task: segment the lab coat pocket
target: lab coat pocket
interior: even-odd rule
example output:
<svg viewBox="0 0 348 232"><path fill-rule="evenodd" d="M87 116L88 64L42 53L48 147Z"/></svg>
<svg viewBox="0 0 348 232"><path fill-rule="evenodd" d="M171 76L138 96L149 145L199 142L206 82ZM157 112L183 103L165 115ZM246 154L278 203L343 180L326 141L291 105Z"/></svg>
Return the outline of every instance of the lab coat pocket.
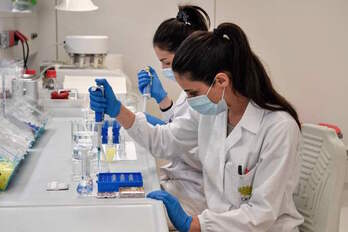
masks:
<svg viewBox="0 0 348 232"><path fill-rule="evenodd" d="M225 186L224 193L226 197L230 202L233 206L233 208L239 208L241 204L247 203L249 200L252 194L252 186L256 167L255 167L246 174L242 175L238 175L238 168L234 165L231 163L227 163L225 167Z"/></svg>

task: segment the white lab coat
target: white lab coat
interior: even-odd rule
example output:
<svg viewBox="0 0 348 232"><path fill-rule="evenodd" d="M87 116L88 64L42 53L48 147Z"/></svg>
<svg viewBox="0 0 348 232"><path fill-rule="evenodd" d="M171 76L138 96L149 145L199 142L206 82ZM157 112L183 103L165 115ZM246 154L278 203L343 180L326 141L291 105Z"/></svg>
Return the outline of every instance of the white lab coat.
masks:
<svg viewBox="0 0 348 232"><path fill-rule="evenodd" d="M294 119L286 112L272 112L261 108L250 101L241 119L230 134L226 138L227 122L227 111L215 116L208 116L200 115L190 110L190 114L172 123L162 126L151 127L147 124L143 113L137 114L135 123L128 130L129 135L152 152L152 154L161 154L168 157L180 155L198 145L200 158L203 168L204 190L208 207L203 213L198 215L202 231L222 231L245 232L251 231L256 232L266 231L273 232L293 232L298 231L298 226L303 222L303 218L296 209L292 198L299 176L299 158L297 154L300 132ZM252 193L250 199L241 195L238 189L244 186L252 186ZM248 174L238 175L238 165L246 166L250 170Z"/></svg>
<svg viewBox="0 0 348 232"><path fill-rule="evenodd" d="M199 215L207 206L204 194L203 184L202 167L198 155L198 149L197 147L180 156L172 158L170 163L160 168L160 175L162 188L178 197L186 212L192 215ZM168 123L173 121L178 118L189 115L189 106L186 100L186 94L183 90L177 100L170 109L162 113L164 121Z"/></svg>

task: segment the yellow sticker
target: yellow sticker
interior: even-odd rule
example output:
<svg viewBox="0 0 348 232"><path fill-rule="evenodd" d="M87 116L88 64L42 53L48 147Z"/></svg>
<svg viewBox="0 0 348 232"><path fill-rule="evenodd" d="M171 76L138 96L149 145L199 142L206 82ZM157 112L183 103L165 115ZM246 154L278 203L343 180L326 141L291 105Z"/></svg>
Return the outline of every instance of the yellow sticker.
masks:
<svg viewBox="0 0 348 232"><path fill-rule="evenodd" d="M251 196L252 191L252 187L250 186L241 186L243 187L239 187L238 190L239 192L242 196L243 197Z"/></svg>
<svg viewBox="0 0 348 232"><path fill-rule="evenodd" d="M14 170L14 166L11 162L5 161L0 161L0 190L4 190L6 189L10 178Z"/></svg>

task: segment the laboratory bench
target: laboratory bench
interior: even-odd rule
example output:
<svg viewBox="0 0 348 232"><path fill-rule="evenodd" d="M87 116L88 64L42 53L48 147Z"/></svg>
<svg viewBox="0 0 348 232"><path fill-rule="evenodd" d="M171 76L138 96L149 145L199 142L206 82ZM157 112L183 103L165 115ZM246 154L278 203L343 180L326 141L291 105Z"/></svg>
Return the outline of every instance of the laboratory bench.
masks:
<svg viewBox="0 0 348 232"><path fill-rule="evenodd" d="M164 207L161 202L145 198L123 199L97 199L95 191L97 187L94 180L94 192L92 196L82 197L77 194L76 189L77 183L72 181L71 121L75 118L67 117L52 117L47 124L45 132L36 145L21 163L19 168L6 191L0 193L0 227L2 232L23 231L27 232L36 231L73 231L77 232L100 231L168 231ZM160 189L155 160L143 147L135 144L137 160L113 162L110 167L111 172L142 172L145 193ZM64 191L46 191L47 184L53 181L69 183L69 189Z"/></svg>

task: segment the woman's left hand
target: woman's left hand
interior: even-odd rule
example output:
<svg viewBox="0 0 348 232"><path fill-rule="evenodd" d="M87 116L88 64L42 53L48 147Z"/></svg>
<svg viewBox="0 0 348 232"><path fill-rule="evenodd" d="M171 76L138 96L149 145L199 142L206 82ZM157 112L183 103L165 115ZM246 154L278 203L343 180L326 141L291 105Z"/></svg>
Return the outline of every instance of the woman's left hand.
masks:
<svg viewBox="0 0 348 232"><path fill-rule="evenodd" d="M190 230L192 219L192 217L186 214L179 202L177 198L174 196L165 191L159 190L160 191L156 191L150 192L146 197L150 198L163 201L164 204L167 210L168 215L172 223L175 227L175 228L181 232L186 232Z"/></svg>
<svg viewBox="0 0 348 232"><path fill-rule="evenodd" d="M158 104L162 102L167 96L167 93L163 87L161 82L155 70L151 67L149 67L149 70L150 74L145 70L140 70L138 74L138 87L140 91L143 95L144 89L152 82L150 91L151 97L155 99Z"/></svg>
<svg viewBox="0 0 348 232"><path fill-rule="evenodd" d="M150 124L154 126L159 125L165 125L166 123L160 119L156 117L145 112L144 113L146 117L147 122L151 123Z"/></svg>

